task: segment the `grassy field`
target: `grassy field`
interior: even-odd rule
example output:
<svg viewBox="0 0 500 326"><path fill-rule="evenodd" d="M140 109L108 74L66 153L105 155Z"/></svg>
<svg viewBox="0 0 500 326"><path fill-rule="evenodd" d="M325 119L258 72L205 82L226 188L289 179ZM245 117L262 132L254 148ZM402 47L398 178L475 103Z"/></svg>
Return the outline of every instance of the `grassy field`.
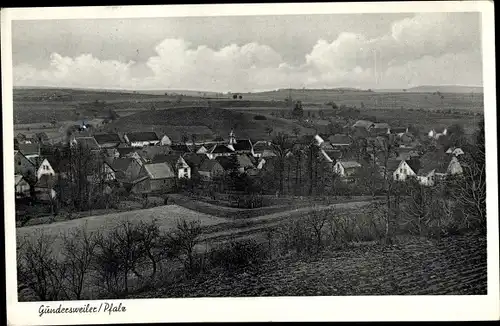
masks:
<svg viewBox="0 0 500 326"><path fill-rule="evenodd" d="M314 257L275 258L256 269L250 269L239 273L222 275L218 272L193 280L173 284L151 291L130 296L130 298L222 297L298 296L391 295L485 295L487 290L486 239L475 235L445 238L441 242L413 237L400 238L397 244L392 246L385 246L369 243L351 244L346 248L334 251L326 251Z"/></svg>

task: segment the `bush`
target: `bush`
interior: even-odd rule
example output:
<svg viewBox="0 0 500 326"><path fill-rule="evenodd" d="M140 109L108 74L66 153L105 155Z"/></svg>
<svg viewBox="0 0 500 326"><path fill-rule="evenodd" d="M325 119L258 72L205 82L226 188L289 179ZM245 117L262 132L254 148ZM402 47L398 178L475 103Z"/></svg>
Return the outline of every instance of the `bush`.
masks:
<svg viewBox="0 0 500 326"><path fill-rule="evenodd" d="M256 115L255 117L254 115L254 120L267 120L267 119L265 116L261 115Z"/></svg>
<svg viewBox="0 0 500 326"><path fill-rule="evenodd" d="M209 259L211 267L215 268L219 267L229 272L238 272L246 268L251 267L255 268L264 262L267 257L267 251L263 245L258 243L252 239L246 240L233 240L227 243L222 244L213 249L209 253Z"/></svg>

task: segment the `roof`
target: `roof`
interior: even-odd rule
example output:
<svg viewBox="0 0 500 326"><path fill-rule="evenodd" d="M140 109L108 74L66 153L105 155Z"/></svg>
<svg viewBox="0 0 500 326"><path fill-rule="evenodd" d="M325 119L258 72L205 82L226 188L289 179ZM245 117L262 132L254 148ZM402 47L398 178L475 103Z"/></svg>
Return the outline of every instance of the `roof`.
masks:
<svg viewBox="0 0 500 326"><path fill-rule="evenodd" d="M426 175L435 169L439 173L445 173L447 169L449 162L449 156L442 151L436 151L432 152L428 152L420 158L420 162L421 166L417 173L420 175Z"/></svg>
<svg viewBox="0 0 500 326"><path fill-rule="evenodd" d="M399 166L401 164L401 160L395 159L389 159L387 162L387 171L390 173L394 172Z"/></svg>
<svg viewBox="0 0 500 326"><path fill-rule="evenodd" d="M251 151L252 149L252 144L250 140L248 139L243 139L241 140L237 140L236 144L233 144L233 147L235 151Z"/></svg>
<svg viewBox="0 0 500 326"><path fill-rule="evenodd" d="M236 155L239 167L244 168L253 168L254 166L254 164L248 155L244 154L240 155Z"/></svg>
<svg viewBox="0 0 500 326"><path fill-rule="evenodd" d="M392 128L391 129L391 133L395 134L406 133L407 128L403 127L394 127Z"/></svg>
<svg viewBox="0 0 500 326"><path fill-rule="evenodd" d="M116 171L126 171L131 164L136 160L132 158L116 158L111 165L112 169Z"/></svg>
<svg viewBox="0 0 500 326"><path fill-rule="evenodd" d="M225 145L219 144L217 144L215 145L207 152L213 154L232 153L233 151Z"/></svg>
<svg viewBox="0 0 500 326"><path fill-rule="evenodd" d="M366 120L359 120L351 127L358 128L356 127L365 128L367 129L374 124L373 122Z"/></svg>
<svg viewBox="0 0 500 326"><path fill-rule="evenodd" d="M189 146L188 146L185 144L171 144L170 147L172 151L185 153L192 152L192 151Z"/></svg>
<svg viewBox="0 0 500 326"><path fill-rule="evenodd" d="M98 143L97 142L94 137L79 137L74 140L78 143L76 144L80 145L83 148L92 150L96 150L100 148Z"/></svg>
<svg viewBox="0 0 500 326"><path fill-rule="evenodd" d="M189 165L192 167L199 167L206 158L206 155L204 154L189 153L185 153L183 156L184 159L187 163Z"/></svg>
<svg viewBox="0 0 500 326"><path fill-rule="evenodd" d="M140 152L144 157L148 159L153 160L155 156L160 155L165 155L171 153L171 149L170 146L148 146L143 148Z"/></svg>
<svg viewBox="0 0 500 326"><path fill-rule="evenodd" d="M18 148L19 152L20 152L26 156L26 155L30 155L39 154L40 150L40 145L38 144L28 144L20 143L18 146Z"/></svg>
<svg viewBox="0 0 500 326"><path fill-rule="evenodd" d="M431 129L433 130L437 133L443 133L445 129L448 129L445 127L441 126L439 127Z"/></svg>
<svg viewBox="0 0 500 326"><path fill-rule="evenodd" d="M389 124L387 123L374 123L372 128L381 129L386 129L390 128Z"/></svg>
<svg viewBox="0 0 500 326"><path fill-rule="evenodd" d="M352 139L347 135L340 134L336 134L329 137L328 136L328 141L333 145L341 145L346 144L348 145L352 143Z"/></svg>
<svg viewBox="0 0 500 326"><path fill-rule="evenodd" d="M207 159L203 161L199 169L201 171L212 171L213 168L218 165L219 166L223 169L225 168L220 164L218 160L212 159Z"/></svg>
<svg viewBox="0 0 500 326"><path fill-rule="evenodd" d="M272 150L272 148L270 144L270 142L266 141L257 141L253 146L254 152L261 152L265 150Z"/></svg>
<svg viewBox="0 0 500 326"><path fill-rule="evenodd" d="M45 174L40 177L35 185L35 187L42 188L52 188L55 180L54 177Z"/></svg>
<svg viewBox="0 0 500 326"><path fill-rule="evenodd" d="M22 179L23 181L23 176L21 175L17 175L16 173L15 178L15 185L17 185Z"/></svg>
<svg viewBox="0 0 500 326"><path fill-rule="evenodd" d="M125 134L130 142L153 141L158 141L160 140L158 136L155 132L133 132Z"/></svg>
<svg viewBox="0 0 500 326"><path fill-rule="evenodd" d="M239 164L238 160L235 156L231 157L227 157L222 156L218 157L215 160L219 162L219 163L224 169L225 170L232 170L237 169Z"/></svg>
<svg viewBox="0 0 500 326"><path fill-rule="evenodd" d="M333 159L322 149L321 148L320 153L325 160L330 163L333 163Z"/></svg>
<svg viewBox="0 0 500 326"><path fill-rule="evenodd" d="M321 142L320 148L323 150L328 150L326 151L334 150L334 148L330 142L323 142L322 144Z"/></svg>
<svg viewBox="0 0 500 326"><path fill-rule="evenodd" d="M175 176L169 164L165 163L155 163L153 164L145 164L144 166L145 170L149 177L153 180L157 179L174 178Z"/></svg>
<svg viewBox="0 0 500 326"><path fill-rule="evenodd" d="M111 143L115 143L117 144L122 142L118 134L114 133L108 133L104 134L94 134L94 137L98 144Z"/></svg>
<svg viewBox="0 0 500 326"><path fill-rule="evenodd" d="M360 168L361 166L361 164L355 161L343 161L341 160L337 162L340 163L343 167L348 169L351 168Z"/></svg>
<svg viewBox="0 0 500 326"><path fill-rule="evenodd" d="M173 166L174 168L181 156L180 155L170 154L161 154L154 156L154 158L152 159L152 163L167 163Z"/></svg>

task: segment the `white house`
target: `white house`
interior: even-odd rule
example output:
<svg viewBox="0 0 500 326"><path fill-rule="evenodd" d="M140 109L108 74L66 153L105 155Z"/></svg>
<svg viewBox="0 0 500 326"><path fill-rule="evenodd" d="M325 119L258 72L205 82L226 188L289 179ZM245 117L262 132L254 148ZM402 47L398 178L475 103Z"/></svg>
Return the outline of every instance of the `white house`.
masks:
<svg viewBox="0 0 500 326"><path fill-rule="evenodd" d="M129 133L127 133L124 137L128 144L133 147L137 147L152 146L157 144L161 141L158 137L158 135L154 132L133 132Z"/></svg>
<svg viewBox="0 0 500 326"><path fill-rule="evenodd" d="M459 156L464 154L463 150L460 148L450 147L446 152L447 154L451 154L455 156Z"/></svg>
<svg viewBox="0 0 500 326"><path fill-rule="evenodd" d="M38 166L38 168L36 172L37 179L40 179L43 175L47 175L52 177L55 176L55 172L54 170L47 159L42 159Z"/></svg>
<svg viewBox="0 0 500 326"><path fill-rule="evenodd" d="M163 135L160 140L160 145L171 145L172 143L171 139L166 135Z"/></svg>
<svg viewBox="0 0 500 326"><path fill-rule="evenodd" d="M430 138L438 139L439 138L442 136L446 136L447 134L447 128L436 128L438 129L433 129L429 131L428 136Z"/></svg>
<svg viewBox="0 0 500 326"><path fill-rule="evenodd" d="M393 173L393 179L397 181L405 181L410 177L415 177L417 174L410 165L405 160L401 160L398 166L394 172Z"/></svg>
<svg viewBox="0 0 500 326"><path fill-rule="evenodd" d="M333 168L334 172L342 177L347 177L352 176L362 167L361 164L355 161L337 161L334 166Z"/></svg>

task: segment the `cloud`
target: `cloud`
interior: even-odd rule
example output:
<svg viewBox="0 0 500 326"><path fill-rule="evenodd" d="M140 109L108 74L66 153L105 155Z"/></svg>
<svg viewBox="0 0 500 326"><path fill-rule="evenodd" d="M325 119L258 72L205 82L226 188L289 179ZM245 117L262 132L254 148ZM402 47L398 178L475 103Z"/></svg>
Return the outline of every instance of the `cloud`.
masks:
<svg viewBox="0 0 500 326"><path fill-rule="evenodd" d="M406 87L423 84L482 84L482 71L479 29L469 25L460 14L433 14L420 14L394 22L386 34L371 39L362 34L346 32L341 33L331 42L321 38L305 55L302 63L293 65L285 61L280 53L271 46L254 42L240 45L232 44L215 49L203 45L195 47L184 39L168 38L158 43L154 48L154 55L143 62L116 60L101 60L90 54L84 54L74 57L66 57L56 53L51 54L49 68L39 70L27 64L21 64L14 67L14 84L19 85L124 88L200 89L218 91L246 91L289 87L335 87L344 86L370 88Z"/></svg>

